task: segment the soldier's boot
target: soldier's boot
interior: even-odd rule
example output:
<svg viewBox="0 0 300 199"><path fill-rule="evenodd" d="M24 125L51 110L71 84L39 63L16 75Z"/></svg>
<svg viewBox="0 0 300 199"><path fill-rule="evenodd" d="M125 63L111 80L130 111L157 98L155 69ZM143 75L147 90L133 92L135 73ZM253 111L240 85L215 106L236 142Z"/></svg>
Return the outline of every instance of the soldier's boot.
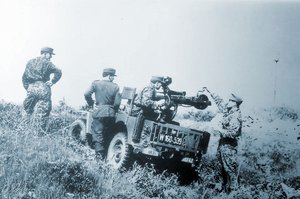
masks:
<svg viewBox="0 0 300 199"><path fill-rule="evenodd" d="M229 187L230 185L230 190L232 191L237 190L238 184L238 180L236 176L232 175L231 177L230 175L230 183Z"/></svg>
<svg viewBox="0 0 300 199"><path fill-rule="evenodd" d="M226 193L231 193L229 192L233 191L237 190L237 178L234 176L230 176L228 179L227 183L225 185L224 189Z"/></svg>
<svg viewBox="0 0 300 199"><path fill-rule="evenodd" d="M226 184L224 187L224 191L228 194L231 192L231 188L229 184Z"/></svg>
<svg viewBox="0 0 300 199"><path fill-rule="evenodd" d="M231 189L230 184L231 186L230 182L230 178L227 173L223 173L223 178L222 191L228 194L231 192Z"/></svg>

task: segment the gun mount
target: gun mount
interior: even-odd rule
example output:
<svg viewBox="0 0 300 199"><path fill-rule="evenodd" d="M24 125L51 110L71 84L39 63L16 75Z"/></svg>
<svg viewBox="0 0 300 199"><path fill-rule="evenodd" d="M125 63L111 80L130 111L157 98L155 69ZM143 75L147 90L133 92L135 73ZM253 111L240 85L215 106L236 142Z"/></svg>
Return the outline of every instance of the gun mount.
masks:
<svg viewBox="0 0 300 199"><path fill-rule="evenodd" d="M162 82L163 92L159 93L157 93L156 98L157 100L161 99L165 99L166 102L162 111L166 116L166 121L171 121L175 116L177 112L177 109L179 105L184 106L192 106L198 109L203 110L207 108L207 107L211 105L211 102L205 94L201 94L201 91L198 92L196 96L189 96L191 97L186 96L186 92L184 90L183 92L171 90L169 86L172 82L172 78L170 77L164 77Z"/></svg>

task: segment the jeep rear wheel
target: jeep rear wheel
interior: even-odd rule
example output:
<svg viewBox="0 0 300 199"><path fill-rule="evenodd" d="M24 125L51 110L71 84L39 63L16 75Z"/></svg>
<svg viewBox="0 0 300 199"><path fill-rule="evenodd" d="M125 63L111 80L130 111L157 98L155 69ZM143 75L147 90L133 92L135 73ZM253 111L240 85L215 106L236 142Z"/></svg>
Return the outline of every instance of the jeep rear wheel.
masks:
<svg viewBox="0 0 300 199"><path fill-rule="evenodd" d="M68 131L68 134L72 137L77 141L82 144L86 144L87 138L86 129L86 125L84 121L82 120L76 120L76 121L72 123Z"/></svg>
<svg viewBox="0 0 300 199"><path fill-rule="evenodd" d="M129 166L130 161L131 149L130 145L128 144L127 135L123 132L119 132L113 137L109 145L107 153L107 157L106 159L108 164L112 166L114 169L118 169L125 168L128 166Z"/></svg>

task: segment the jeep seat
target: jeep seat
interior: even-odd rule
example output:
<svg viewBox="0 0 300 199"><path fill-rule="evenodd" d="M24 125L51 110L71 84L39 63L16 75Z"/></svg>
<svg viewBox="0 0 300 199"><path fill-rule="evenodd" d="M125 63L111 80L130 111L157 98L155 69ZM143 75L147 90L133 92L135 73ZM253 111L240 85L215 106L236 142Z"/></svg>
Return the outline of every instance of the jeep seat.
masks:
<svg viewBox="0 0 300 199"><path fill-rule="evenodd" d="M126 87L124 87L121 95L121 104L123 108L123 110L125 110L130 116L132 109L134 100L136 93L136 88ZM124 106L124 102L125 100L125 104ZM122 111L122 108L121 109Z"/></svg>

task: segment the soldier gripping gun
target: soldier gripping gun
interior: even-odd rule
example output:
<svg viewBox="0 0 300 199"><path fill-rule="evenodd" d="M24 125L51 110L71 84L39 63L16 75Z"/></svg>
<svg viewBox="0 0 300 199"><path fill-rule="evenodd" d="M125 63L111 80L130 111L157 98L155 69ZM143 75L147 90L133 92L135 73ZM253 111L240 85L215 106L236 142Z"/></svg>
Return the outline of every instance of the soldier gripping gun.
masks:
<svg viewBox="0 0 300 199"><path fill-rule="evenodd" d="M211 105L211 102L205 94L202 94L202 91L199 91L196 96L187 97L185 91L181 92L172 90L168 87L172 82L172 78L170 77L163 77L162 85L163 91L164 92L158 93L156 95L156 100L163 99L165 99L165 104L164 104L162 112L166 115L166 119L170 121L174 118L177 112L178 105L187 106L192 106L198 109L203 110L207 108L207 107Z"/></svg>

